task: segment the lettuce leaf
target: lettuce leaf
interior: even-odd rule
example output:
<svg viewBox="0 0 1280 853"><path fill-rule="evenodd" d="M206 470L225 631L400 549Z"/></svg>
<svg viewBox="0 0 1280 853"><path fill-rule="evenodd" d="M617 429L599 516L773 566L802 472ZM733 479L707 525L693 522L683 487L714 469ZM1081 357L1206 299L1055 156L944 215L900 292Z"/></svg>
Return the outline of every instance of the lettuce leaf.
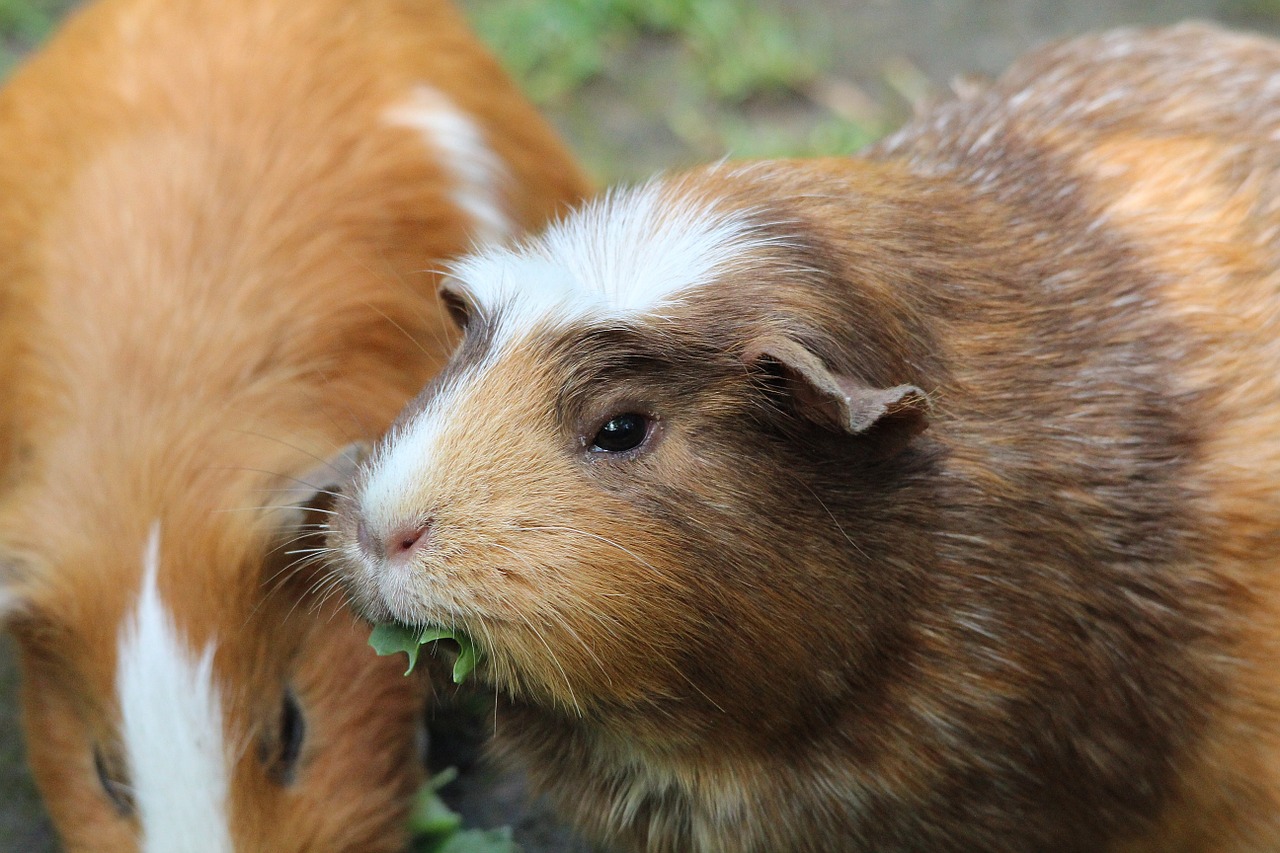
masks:
<svg viewBox="0 0 1280 853"><path fill-rule="evenodd" d="M449 808L439 796L438 791L458 776L456 769L449 767L431 778L419 792L410 820L410 831L413 837L413 853L519 853L519 848L512 839L512 830L507 827L492 829L463 829L461 816Z"/></svg>
<svg viewBox="0 0 1280 853"><path fill-rule="evenodd" d="M405 674L409 675L416 665L421 646L427 643L442 640L451 640L457 644L459 651L454 664L452 676L455 683L461 684L474 670L479 657L476 647L468 634L460 630L429 626L425 628L410 628L398 624L384 623L375 626L369 638L369 644L378 655L390 655L402 652L408 654L409 664Z"/></svg>

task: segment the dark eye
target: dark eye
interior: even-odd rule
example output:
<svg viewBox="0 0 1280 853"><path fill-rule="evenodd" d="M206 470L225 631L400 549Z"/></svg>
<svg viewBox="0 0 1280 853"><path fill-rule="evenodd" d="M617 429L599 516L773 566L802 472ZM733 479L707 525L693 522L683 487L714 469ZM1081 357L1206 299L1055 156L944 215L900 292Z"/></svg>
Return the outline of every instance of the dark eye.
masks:
<svg viewBox="0 0 1280 853"><path fill-rule="evenodd" d="M649 433L650 419L643 415L632 413L625 413L613 417L602 425L592 440L591 450L615 453L629 451L641 445Z"/></svg>
<svg viewBox="0 0 1280 853"><path fill-rule="evenodd" d="M107 760L100 749L94 748L94 767L100 784L117 813L123 817L130 816L134 810L134 804L131 788L124 779L124 775L114 762Z"/></svg>
<svg viewBox="0 0 1280 853"><path fill-rule="evenodd" d="M262 746L262 755L268 777L277 784L285 785L293 782L296 775L296 767L305 738L305 721L300 706L291 691L286 691L283 696L278 727L273 738L269 738Z"/></svg>
<svg viewBox="0 0 1280 853"><path fill-rule="evenodd" d="M450 316L460 330L465 330L470 322L472 310L466 299L462 296L461 292L446 284L439 292L440 297Z"/></svg>

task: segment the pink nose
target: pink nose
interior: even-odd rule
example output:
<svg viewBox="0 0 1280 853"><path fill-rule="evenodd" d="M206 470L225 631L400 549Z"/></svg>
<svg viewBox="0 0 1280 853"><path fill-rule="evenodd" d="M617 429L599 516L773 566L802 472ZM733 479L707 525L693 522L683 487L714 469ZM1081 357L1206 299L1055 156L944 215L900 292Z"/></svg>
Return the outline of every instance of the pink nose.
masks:
<svg viewBox="0 0 1280 853"><path fill-rule="evenodd" d="M387 557L392 559L406 556L418 548L426 545L429 540L430 521L421 524L402 528L395 531L387 538L385 545L385 553Z"/></svg>
<svg viewBox="0 0 1280 853"><path fill-rule="evenodd" d="M359 521L357 527L357 540L363 551L371 558L393 560L406 558L416 550L426 545L430 539L429 534L432 522L429 518L425 523L407 525L395 529L381 542L370 532L364 520Z"/></svg>

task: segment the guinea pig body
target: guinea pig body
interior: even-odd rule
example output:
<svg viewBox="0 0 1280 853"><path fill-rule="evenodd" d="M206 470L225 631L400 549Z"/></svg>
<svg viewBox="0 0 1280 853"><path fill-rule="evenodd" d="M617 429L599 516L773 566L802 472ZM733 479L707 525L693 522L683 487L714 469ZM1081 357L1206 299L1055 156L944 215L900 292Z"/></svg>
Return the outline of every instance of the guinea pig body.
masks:
<svg viewBox="0 0 1280 853"><path fill-rule="evenodd" d="M435 265L481 242L534 228L584 192L586 183L564 149L447 4L433 0L109 0L87 7L10 79L0 98L0 427L5 467L0 505L0 614L19 643L27 753L64 848L73 851L400 851L406 843L405 819L422 774L416 758L424 690L395 663L374 658L332 579L312 561L345 444L377 434L444 361L454 335L436 296Z"/></svg>
<svg viewBox="0 0 1280 853"><path fill-rule="evenodd" d="M719 165L606 196L516 251L494 250L461 262L444 291L466 331L454 360L403 414L356 477L333 534L358 608L372 620L461 627L484 653L475 677L504 697L494 736L582 828L619 849L657 851L1262 851L1280 846L1280 580L1274 546L1280 533L1280 89L1280 48L1265 40L1188 26L1157 32L1121 31L1053 46L1026 58L987 91L937 109L856 159Z"/></svg>

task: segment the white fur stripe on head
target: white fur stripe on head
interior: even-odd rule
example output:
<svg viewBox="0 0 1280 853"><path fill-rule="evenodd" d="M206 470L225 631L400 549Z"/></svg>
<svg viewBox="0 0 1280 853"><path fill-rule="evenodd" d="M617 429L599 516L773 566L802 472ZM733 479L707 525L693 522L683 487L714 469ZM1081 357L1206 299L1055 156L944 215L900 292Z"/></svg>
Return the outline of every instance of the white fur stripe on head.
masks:
<svg viewBox="0 0 1280 853"><path fill-rule="evenodd" d="M512 340L539 323L623 320L660 312L687 291L706 285L749 262L755 251L776 243L776 239L762 234L750 211L727 211L656 180L639 187L608 193L518 248L493 247L457 262L452 271L456 283L485 311L503 314L499 337Z"/></svg>
<svg viewBox="0 0 1280 853"><path fill-rule="evenodd" d="M487 144L482 128L471 118L456 107L449 98L437 89L424 84L416 87L408 99L388 109L383 117L389 124L417 129L431 149L440 156L440 164L454 183L450 198L473 221L472 237L478 244L500 241L512 236L513 228L504 206L504 188L509 181L509 173L501 159Z"/></svg>
<svg viewBox="0 0 1280 853"><path fill-rule="evenodd" d="M227 816L228 758L224 744L221 697L213 678L213 644L207 645L198 657L191 652L161 600L157 583L160 535L158 522L151 530L144 557L143 579L135 611L122 627L119 639L116 685L122 716L122 731L134 797L143 834L142 849L148 853L229 853L233 850Z"/></svg>

